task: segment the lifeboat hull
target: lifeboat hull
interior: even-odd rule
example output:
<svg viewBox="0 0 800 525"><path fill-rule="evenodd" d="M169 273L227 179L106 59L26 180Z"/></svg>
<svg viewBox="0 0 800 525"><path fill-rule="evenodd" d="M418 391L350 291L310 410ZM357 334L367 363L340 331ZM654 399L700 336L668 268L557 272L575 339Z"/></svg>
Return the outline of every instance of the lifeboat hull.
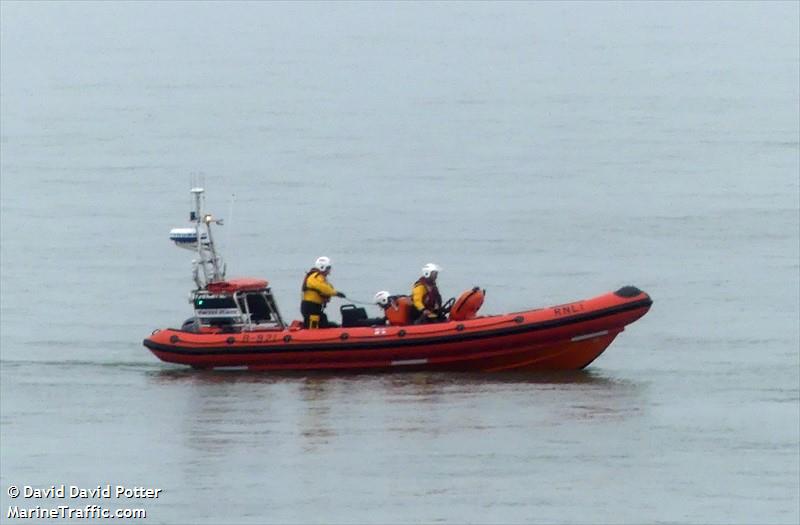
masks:
<svg viewBox="0 0 800 525"><path fill-rule="evenodd" d="M200 368L224 368L233 367L271 371L300 371L321 370L338 371L435 370L444 371L571 370L582 369L594 361L628 325L646 314L652 305L650 296L633 287L626 287L616 292L577 302L510 314L479 317L469 320L405 326L382 326L346 328L265 330L231 333L198 333L173 329L156 330L143 344L163 361Z"/></svg>

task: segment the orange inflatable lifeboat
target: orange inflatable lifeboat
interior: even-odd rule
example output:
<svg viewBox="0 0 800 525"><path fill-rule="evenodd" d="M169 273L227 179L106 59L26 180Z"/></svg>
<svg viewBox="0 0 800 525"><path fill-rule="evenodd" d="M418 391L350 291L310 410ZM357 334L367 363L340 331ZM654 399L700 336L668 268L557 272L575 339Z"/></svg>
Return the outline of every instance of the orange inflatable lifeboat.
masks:
<svg viewBox="0 0 800 525"><path fill-rule="evenodd" d="M202 369L239 368L268 371L368 371L411 370L494 372L500 371L573 370L589 366L629 325L648 313L653 301L648 294L632 285L586 299L521 311L477 316L485 297L485 290L476 287L443 304L440 313L450 316L430 323L412 324L416 313L409 295L390 296L382 318L368 318L366 309L348 305L342 306L342 326L305 330L302 322L283 319L267 280L252 278L229 279L225 277L225 267L216 251L210 231L211 225L222 223L203 211L203 189L194 187L195 210L190 213L191 228L173 228L169 237L180 247L194 251L193 276L196 287L191 293L193 316L177 328L155 329L142 343L160 360Z"/></svg>
<svg viewBox="0 0 800 525"><path fill-rule="evenodd" d="M269 287L254 290L248 289L254 280L236 279L219 286L223 293L203 289L195 292L195 319L181 328L158 329L144 340L144 345L163 361L201 368L246 368L252 370L350 370L354 371L425 370L447 371L558 370L584 368L596 359L628 325L646 314L652 304L651 297L637 288L628 285L616 291L569 303L511 313L474 316L482 293L475 292L476 299L465 297L456 315L473 315L473 319L453 320L420 324L387 325L376 319L370 324L304 330L300 322L286 323L275 308L274 298ZM399 297L395 309L389 306L388 315L396 314L399 323L410 306L408 298Z"/></svg>

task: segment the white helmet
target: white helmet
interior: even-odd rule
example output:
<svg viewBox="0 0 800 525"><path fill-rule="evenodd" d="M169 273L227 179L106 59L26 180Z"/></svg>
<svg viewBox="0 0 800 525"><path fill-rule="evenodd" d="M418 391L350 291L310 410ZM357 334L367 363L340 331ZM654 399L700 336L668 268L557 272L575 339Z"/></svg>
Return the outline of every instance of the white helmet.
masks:
<svg viewBox="0 0 800 525"><path fill-rule="evenodd" d="M434 263L428 263L421 269L422 276L426 278L430 278L433 272L438 272L442 269Z"/></svg>
<svg viewBox="0 0 800 525"><path fill-rule="evenodd" d="M329 270L331 267L331 259L325 256L319 256L315 262L314 267L323 272Z"/></svg>
<svg viewBox="0 0 800 525"><path fill-rule="evenodd" d="M384 307L389 305L389 301L390 293L387 291L379 291L374 295L374 300L376 304Z"/></svg>

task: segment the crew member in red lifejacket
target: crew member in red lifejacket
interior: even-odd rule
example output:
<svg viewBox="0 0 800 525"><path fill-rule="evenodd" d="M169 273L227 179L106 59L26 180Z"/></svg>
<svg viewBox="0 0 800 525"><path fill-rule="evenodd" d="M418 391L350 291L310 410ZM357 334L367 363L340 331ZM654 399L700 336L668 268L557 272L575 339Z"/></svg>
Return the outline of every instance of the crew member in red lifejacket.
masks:
<svg viewBox="0 0 800 525"><path fill-rule="evenodd" d="M375 304L379 306L383 314L383 318L372 318L373 324L394 324L401 325L408 324L412 316L410 311L415 309L411 305L409 296L392 295L390 292L384 290L376 293L374 297Z"/></svg>
<svg viewBox="0 0 800 525"><path fill-rule="evenodd" d="M328 321L324 309L329 300L333 297L345 298L345 294L337 290L326 280L331 270L331 262L328 257L322 256L317 259L313 268L309 270L305 276L302 287L301 311L305 328L320 328L335 327L339 325Z"/></svg>
<svg viewBox="0 0 800 525"><path fill-rule="evenodd" d="M433 263L428 263L422 269L422 275L415 283L412 290L412 300L416 315L416 323L420 323L435 322L442 319L442 300L436 282L441 267Z"/></svg>

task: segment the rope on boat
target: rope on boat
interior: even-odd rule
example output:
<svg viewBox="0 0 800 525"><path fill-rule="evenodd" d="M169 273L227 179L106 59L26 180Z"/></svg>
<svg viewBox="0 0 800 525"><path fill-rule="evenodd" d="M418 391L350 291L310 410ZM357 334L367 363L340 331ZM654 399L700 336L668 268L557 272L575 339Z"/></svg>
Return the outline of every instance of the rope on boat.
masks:
<svg viewBox="0 0 800 525"><path fill-rule="evenodd" d="M343 300L358 304L368 306L373 306L375 305L374 301L369 302L363 301L362 301L348 297L347 297Z"/></svg>

